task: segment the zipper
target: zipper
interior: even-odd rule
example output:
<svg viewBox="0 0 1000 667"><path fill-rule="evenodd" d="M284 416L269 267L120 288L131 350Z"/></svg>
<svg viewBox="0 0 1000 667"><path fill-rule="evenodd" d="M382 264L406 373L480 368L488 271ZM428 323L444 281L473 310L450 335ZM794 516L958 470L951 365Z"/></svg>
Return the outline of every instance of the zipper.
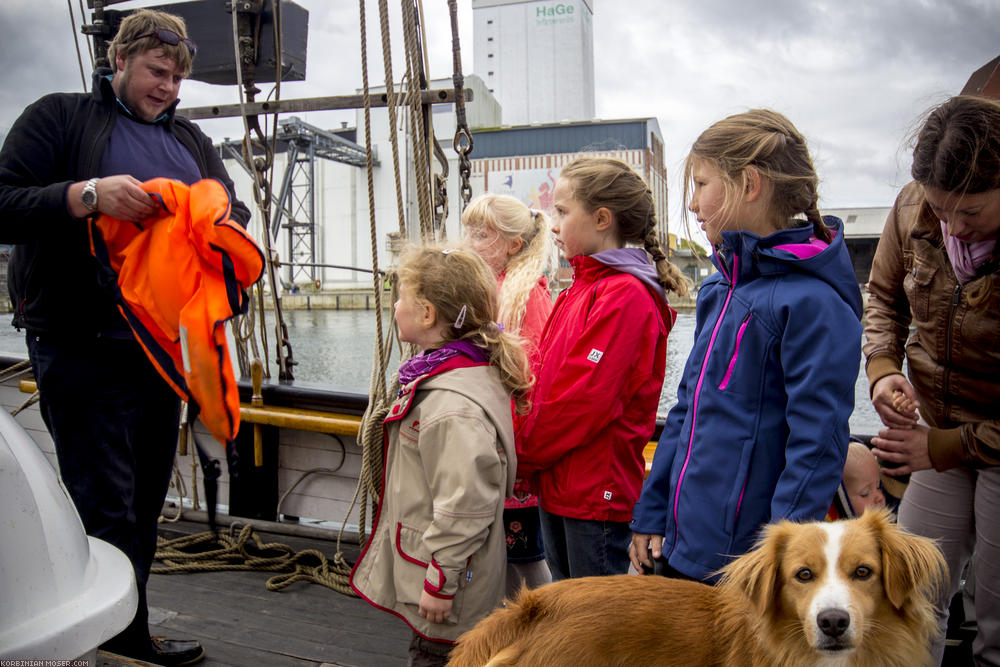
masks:
<svg viewBox="0 0 1000 667"><path fill-rule="evenodd" d="M947 416L949 412L949 404L948 397L950 393L949 385L950 381L951 365L951 356L952 340L955 316L956 311L960 302L962 288L962 284L958 283L954 288L950 306L946 330L945 347L945 361L944 368L943 389L942 394L944 398L944 414Z"/></svg>
<svg viewBox="0 0 1000 667"><path fill-rule="evenodd" d="M729 284L726 298L713 329L708 346L705 353L695 389L691 412L692 418L690 433L685 459L679 474L674 496L673 517L674 521L672 546L670 552L666 557L668 560L676 548L678 541L678 509L680 492L689 462L691 458L694 438L697 425L699 399L708 364L715 341L735 289L738 264L738 255L733 257L732 269L730 274L726 275L724 258L720 255L719 269L728 280Z"/></svg>
<svg viewBox="0 0 1000 667"><path fill-rule="evenodd" d="M752 312L746 315L738 331L735 343L734 351L723 379L718 388L720 390L725 390L731 378L739 353L741 341L752 315Z"/></svg>

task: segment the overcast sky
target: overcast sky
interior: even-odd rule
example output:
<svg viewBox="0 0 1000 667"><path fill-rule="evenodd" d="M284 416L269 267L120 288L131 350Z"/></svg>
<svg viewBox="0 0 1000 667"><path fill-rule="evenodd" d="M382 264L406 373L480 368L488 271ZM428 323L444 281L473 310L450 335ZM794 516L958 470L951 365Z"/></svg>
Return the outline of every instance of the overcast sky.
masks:
<svg viewBox="0 0 1000 667"><path fill-rule="evenodd" d="M821 179L821 207L888 206L908 175L909 159L904 140L924 110L961 90L972 72L1000 54L1000 0L593 0L597 115L604 119L656 116L663 134L670 177L672 230L680 216L680 165L691 143L706 126L727 115L762 105L786 114L808 138ZM0 11L0 134L5 134L23 107L46 92L83 90L73 43L68 5L64 0L1 0ZM311 12L307 82L283 84L282 98L350 94L362 84L357 0L295 0ZM446 0L424 0L432 78L451 76L450 29ZM188 81L181 88L182 107L237 102L236 89ZM464 71L473 72L471 0L458 0ZM233 121L209 121L201 125L215 139L243 134ZM381 46L368 44L371 84L381 83ZM339 126L340 119L354 123L354 114L330 113L305 118L316 125ZM377 22L377 1L368 0L369 20ZM141 0L120 5L125 8L157 3ZM70 0L79 26L79 0ZM399 2L390 0L390 13L399 14ZM84 67L89 83L90 59L84 54ZM398 55L393 71L403 71ZM373 25L369 40L379 34Z"/></svg>

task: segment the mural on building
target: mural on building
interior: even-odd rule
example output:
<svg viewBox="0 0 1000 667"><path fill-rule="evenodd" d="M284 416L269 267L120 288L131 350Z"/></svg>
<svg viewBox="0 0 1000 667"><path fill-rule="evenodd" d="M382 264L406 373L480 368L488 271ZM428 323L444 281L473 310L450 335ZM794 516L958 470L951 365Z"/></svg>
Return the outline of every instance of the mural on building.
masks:
<svg viewBox="0 0 1000 667"><path fill-rule="evenodd" d="M518 198L531 208L537 209L545 212L551 216L553 212L553 190L560 171L558 168L543 168L541 169L521 169L498 173L495 178L491 177L489 191L495 194L509 195Z"/></svg>

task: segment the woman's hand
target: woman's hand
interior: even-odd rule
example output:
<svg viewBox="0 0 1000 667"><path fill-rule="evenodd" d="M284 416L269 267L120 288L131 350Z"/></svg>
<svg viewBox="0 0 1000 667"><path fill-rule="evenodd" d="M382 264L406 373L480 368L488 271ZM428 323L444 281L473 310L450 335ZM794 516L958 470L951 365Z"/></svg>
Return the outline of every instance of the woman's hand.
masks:
<svg viewBox="0 0 1000 667"><path fill-rule="evenodd" d="M662 555L662 548L663 536L643 534L633 534L629 549L629 555L631 563L637 572L641 574L646 570L651 572L655 566L650 558L650 550L653 558L660 558Z"/></svg>
<svg viewBox="0 0 1000 667"><path fill-rule="evenodd" d="M904 475L915 471L933 468L929 457L928 440L929 428L918 423L910 427L901 429L891 428L880 431L877 437L872 438L871 443L873 447L872 451L881 462L899 463L899 467L891 468L882 468L884 473L891 476Z"/></svg>
<svg viewBox="0 0 1000 667"><path fill-rule="evenodd" d="M433 623L443 623L449 617L453 602L451 598L445 599L436 597L431 595L426 591L422 591L418 612L421 617Z"/></svg>
<svg viewBox="0 0 1000 667"><path fill-rule="evenodd" d="M891 374L879 379L875 384L872 391L872 400L873 406L885 426L891 429L911 429L916 425L918 418L916 408L919 403L915 390L905 377L900 374Z"/></svg>

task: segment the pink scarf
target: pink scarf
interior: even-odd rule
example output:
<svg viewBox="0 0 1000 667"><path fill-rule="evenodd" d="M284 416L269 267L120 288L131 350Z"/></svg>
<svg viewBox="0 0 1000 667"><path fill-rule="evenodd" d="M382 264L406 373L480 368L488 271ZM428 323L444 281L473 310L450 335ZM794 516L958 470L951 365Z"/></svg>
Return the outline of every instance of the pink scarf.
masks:
<svg viewBox="0 0 1000 667"><path fill-rule="evenodd" d="M991 255L996 244L996 239L989 240L972 243L966 243L948 234L946 222L941 221L941 227L945 242L946 249L959 283L964 284L973 279L979 266L983 264Z"/></svg>

